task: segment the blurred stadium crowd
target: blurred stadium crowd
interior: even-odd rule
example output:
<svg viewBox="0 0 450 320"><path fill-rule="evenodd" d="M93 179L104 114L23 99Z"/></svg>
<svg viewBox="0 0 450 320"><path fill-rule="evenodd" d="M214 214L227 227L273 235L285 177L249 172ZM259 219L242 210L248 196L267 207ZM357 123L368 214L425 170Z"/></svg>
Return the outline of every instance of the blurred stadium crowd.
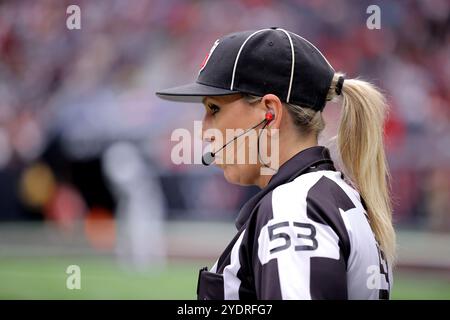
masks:
<svg viewBox="0 0 450 320"><path fill-rule="evenodd" d="M175 166L170 159L172 130L183 127L192 130L192 121L201 119L202 107L176 105L156 99L154 92L158 89L194 80L203 57L217 38L232 31L280 26L302 35L317 45L337 70L344 71L349 78L359 76L373 81L386 92L391 108L386 134L397 226L450 232L450 4L447 0L417 1L304 1L236 0L224 1L140 0L60 1L40 0L36 1L0 1L0 221L44 220L55 222L65 230L70 230L73 221L85 218L88 235L90 220L103 219L112 223L118 211L160 212L173 219L233 219L242 203L257 189L227 185L220 171L195 165ZM81 6L82 30L67 30L66 25L66 9L69 4ZM381 7L381 30L368 30L366 9L372 3ZM340 112L330 109L327 120L332 128ZM108 239L96 239L99 245L108 244Z"/></svg>

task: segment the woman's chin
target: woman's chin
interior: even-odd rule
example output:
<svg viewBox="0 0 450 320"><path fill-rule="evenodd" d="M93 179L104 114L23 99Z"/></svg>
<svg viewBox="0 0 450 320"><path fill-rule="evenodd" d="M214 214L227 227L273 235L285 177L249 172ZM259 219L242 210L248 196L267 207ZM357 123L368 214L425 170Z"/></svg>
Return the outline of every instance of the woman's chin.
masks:
<svg viewBox="0 0 450 320"><path fill-rule="evenodd" d="M226 166L222 166L222 168L224 172L224 176L227 182L238 185L245 186L253 185L255 183L244 174L242 174L237 166L233 165L224 165Z"/></svg>

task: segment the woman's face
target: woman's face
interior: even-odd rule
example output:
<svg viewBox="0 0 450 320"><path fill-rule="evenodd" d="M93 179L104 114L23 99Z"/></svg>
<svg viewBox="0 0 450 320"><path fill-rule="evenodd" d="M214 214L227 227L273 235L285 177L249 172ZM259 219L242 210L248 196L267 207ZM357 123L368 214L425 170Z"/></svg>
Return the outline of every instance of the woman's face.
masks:
<svg viewBox="0 0 450 320"><path fill-rule="evenodd" d="M263 105L259 103L250 105L240 94L225 96L205 97L203 101L206 110L202 125L203 130L202 135L203 140L212 143L212 152L217 151L225 144L230 141L241 132L235 131L234 134L227 133L227 129L237 129L246 130L256 125L264 119L266 111ZM232 142L221 151L216 154L215 159L215 164L224 170L224 175L227 181L234 184L245 185L257 184L260 174L261 164L257 156L256 134L263 125L262 124L253 132L242 136Z"/></svg>

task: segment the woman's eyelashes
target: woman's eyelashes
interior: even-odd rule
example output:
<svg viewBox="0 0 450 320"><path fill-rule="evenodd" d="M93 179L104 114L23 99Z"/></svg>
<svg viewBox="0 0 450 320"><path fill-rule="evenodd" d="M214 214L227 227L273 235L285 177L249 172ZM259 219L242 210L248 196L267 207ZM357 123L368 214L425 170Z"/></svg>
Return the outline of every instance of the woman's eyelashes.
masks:
<svg viewBox="0 0 450 320"><path fill-rule="evenodd" d="M208 108L211 112L212 115L215 115L218 111L219 113L220 108L217 105L213 104L208 104Z"/></svg>

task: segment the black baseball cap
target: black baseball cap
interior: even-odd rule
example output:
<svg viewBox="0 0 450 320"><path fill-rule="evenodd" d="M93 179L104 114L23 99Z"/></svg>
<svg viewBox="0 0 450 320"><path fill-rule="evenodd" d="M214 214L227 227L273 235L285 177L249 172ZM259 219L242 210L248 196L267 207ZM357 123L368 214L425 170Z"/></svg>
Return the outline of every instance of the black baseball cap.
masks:
<svg viewBox="0 0 450 320"><path fill-rule="evenodd" d="M265 29L246 31L229 34L215 41L212 47L201 65L196 82L156 92L157 96L167 100L183 102L201 102L204 96L222 96L240 93L245 93L260 96L271 93L277 95L281 101L304 106L317 110L322 110L326 102L326 98L335 71L320 51L309 41L296 34L281 28L274 27Z"/></svg>

